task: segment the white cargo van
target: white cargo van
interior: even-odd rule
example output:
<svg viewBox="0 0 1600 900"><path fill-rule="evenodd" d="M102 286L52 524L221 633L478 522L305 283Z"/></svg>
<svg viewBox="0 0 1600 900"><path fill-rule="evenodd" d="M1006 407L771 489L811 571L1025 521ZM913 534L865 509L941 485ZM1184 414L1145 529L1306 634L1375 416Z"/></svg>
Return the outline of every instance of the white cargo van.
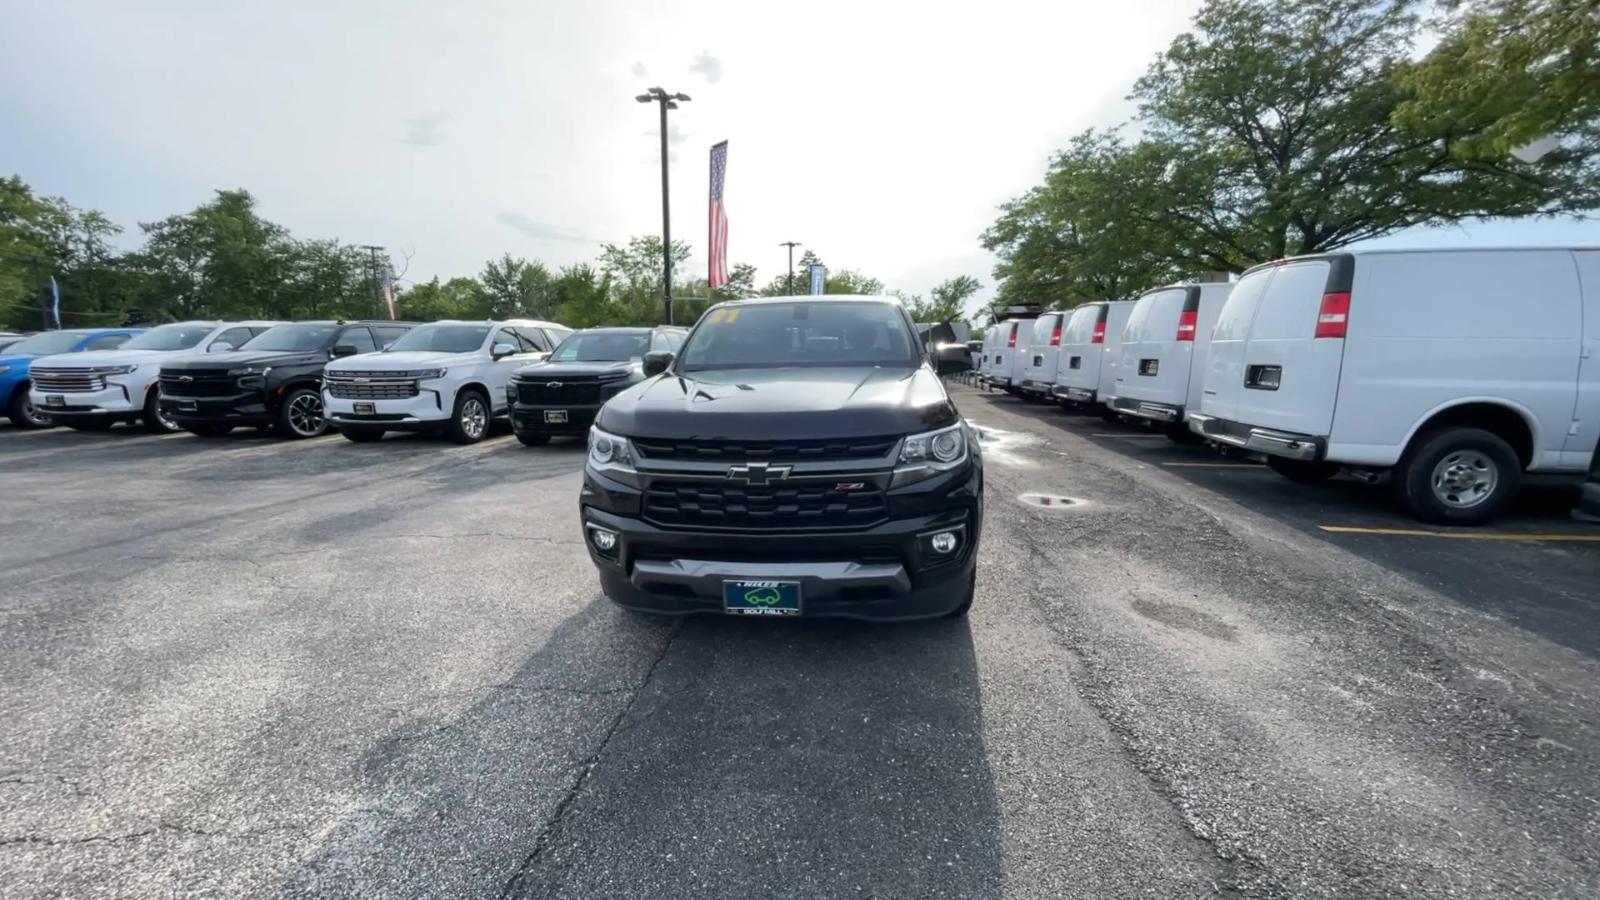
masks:
<svg viewBox="0 0 1600 900"><path fill-rule="evenodd" d="M1050 392L1059 399L1084 404L1106 404L1115 394L1115 378L1120 366L1120 348L1123 331L1135 301L1101 301L1078 307L1067 321L1059 351L1059 361L1055 382Z"/></svg>
<svg viewBox="0 0 1600 900"><path fill-rule="evenodd" d="M1032 307L1023 312L1016 318L1008 318L994 324L985 335L985 362L982 374L985 385L992 388L999 388L1013 394L1019 394L1027 341L1027 335L1035 313L1029 314L1038 307Z"/></svg>
<svg viewBox="0 0 1600 900"><path fill-rule="evenodd" d="M1163 423L1173 440L1195 440L1187 424L1188 414L1199 409L1210 335L1232 285L1227 283L1173 285L1152 289L1136 300L1124 331L1115 397L1109 405L1118 413Z"/></svg>
<svg viewBox="0 0 1600 900"><path fill-rule="evenodd" d="M1600 249L1475 249L1467 250L1372 251L1292 258L1256 267L1244 275L1221 310L1208 359L1199 414L1191 415L1191 428L1211 440L1262 452L1275 469L1296 481L1325 478L1342 468L1372 481L1388 472L1399 498L1418 519L1445 524L1478 524L1490 519L1517 493L1523 471L1582 473L1600 441Z"/></svg>
<svg viewBox="0 0 1600 900"><path fill-rule="evenodd" d="M1054 385L1065 322L1070 312L1048 312L1034 320L1028 332L1027 347L1022 360L1023 369L1019 388L1029 397L1048 398Z"/></svg>

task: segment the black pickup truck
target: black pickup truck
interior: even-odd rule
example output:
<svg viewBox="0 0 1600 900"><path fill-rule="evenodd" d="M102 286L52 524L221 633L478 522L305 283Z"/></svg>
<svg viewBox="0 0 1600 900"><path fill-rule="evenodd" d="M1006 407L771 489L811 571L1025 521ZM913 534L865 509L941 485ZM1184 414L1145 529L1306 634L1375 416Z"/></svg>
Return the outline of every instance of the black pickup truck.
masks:
<svg viewBox="0 0 1600 900"><path fill-rule="evenodd" d="M643 359L647 379L604 404L591 431L579 506L585 541L607 597L625 607L656 614L707 612L771 616L823 616L895 621L966 614L972 602L982 515L983 466L976 431L963 420L938 375L971 365L964 345L924 348L906 311L894 297L809 297L754 300L715 306L702 316L678 354L654 351Z"/></svg>
<svg viewBox="0 0 1600 900"><path fill-rule="evenodd" d="M200 436L221 436L240 426L268 427L282 437L305 438L320 435L328 428L323 406L321 379L324 367L331 359L380 350L412 328L415 323L388 321L318 321L278 325L253 338L226 356L163 364L160 374L160 412L183 428Z"/></svg>

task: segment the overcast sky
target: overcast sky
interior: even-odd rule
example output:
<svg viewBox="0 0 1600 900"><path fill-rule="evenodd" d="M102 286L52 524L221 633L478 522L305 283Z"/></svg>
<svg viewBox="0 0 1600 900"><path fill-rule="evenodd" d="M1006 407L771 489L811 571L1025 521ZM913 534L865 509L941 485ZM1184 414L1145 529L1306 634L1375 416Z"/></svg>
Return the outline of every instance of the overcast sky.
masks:
<svg viewBox="0 0 1600 900"><path fill-rule="evenodd" d="M594 258L600 243L660 231L657 111L632 99L652 84L693 96L672 119L674 234L693 245L692 272L704 275L708 148L729 139L730 259L757 265L762 282L783 271L785 239L813 249L833 268L857 268L915 294L950 276L972 273L992 289L992 259L976 242L1000 204L1039 180L1050 153L1083 127L1116 125L1133 111L1123 98L1152 57L1183 29L1198 3L1178 0L788 3L651 0L647 2L440 2L8 0L0 42L0 173L16 172L39 191L107 212L137 244L137 223L192 209L218 188L247 187L265 215L303 237L331 237L411 252L410 279L475 273L503 251L559 265ZM1594 242L1592 224L1502 223L1391 239L1385 243Z"/></svg>

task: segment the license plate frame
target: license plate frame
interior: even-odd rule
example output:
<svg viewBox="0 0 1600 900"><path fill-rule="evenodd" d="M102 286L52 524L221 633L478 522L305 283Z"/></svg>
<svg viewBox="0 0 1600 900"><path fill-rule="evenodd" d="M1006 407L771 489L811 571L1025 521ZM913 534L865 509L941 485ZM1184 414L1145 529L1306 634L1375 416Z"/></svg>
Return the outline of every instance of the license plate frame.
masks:
<svg viewBox="0 0 1600 900"><path fill-rule="evenodd" d="M198 405L194 402L181 402L177 404L177 410L180 412L198 412Z"/></svg>
<svg viewBox="0 0 1600 900"><path fill-rule="evenodd" d="M376 415L375 404L368 402L357 402L353 404L354 415Z"/></svg>
<svg viewBox="0 0 1600 900"><path fill-rule="evenodd" d="M569 411L565 409L547 409L543 411L543 422L546 424L568 424L570 420L569 415Z"/></svg>
<svg viewBox="0 0 1600 900"><path fill-rule="evenodd" d="M45 406L55 408L61 408L65 406L65 398L61 395L46 395L46 399Z"/></svg>
<svg viewBox="0 0 1600 900"><path fill-rule="evenodd" d="M801 582L794 580L770 579L725 579L723 583L723 600L725 613L732 615L782 617L796 617L802 615L803 603Z"/></svg>

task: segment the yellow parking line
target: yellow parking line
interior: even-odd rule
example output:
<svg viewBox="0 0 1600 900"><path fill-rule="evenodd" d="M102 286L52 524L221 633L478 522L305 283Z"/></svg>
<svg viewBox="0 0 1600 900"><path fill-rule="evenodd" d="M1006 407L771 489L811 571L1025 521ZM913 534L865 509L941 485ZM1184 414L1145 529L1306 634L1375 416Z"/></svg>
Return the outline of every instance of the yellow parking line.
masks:
<svg viewBox="0 0 1600 900"><path fill-rule="evenodd" d="M1519 533L1481 532L1474 531L1446 532L1419 529L1375 528L1319 525L1321 531L1340 534L1369 534L1389 536L1421 537L1497 541L1552 542L1575 542L1600 543L1600 534Z"/></svg>
<svg viewBox="0 0 1600 900"><path fill-rule="evenodd" d="M1266 468L1263 464L1255 463L1204 462L1164 462L1160 464L1166 467L1222 468Z"/></svg>

